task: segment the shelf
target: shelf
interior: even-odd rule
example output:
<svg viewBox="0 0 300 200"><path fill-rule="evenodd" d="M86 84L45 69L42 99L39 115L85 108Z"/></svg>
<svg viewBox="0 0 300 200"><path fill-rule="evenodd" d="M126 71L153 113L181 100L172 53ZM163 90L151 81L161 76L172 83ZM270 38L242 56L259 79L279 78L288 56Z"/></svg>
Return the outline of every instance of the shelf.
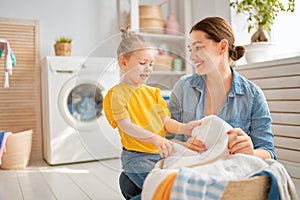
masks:
<svg viewBox="0 0 300 200"><path fill-rule="evenodd" d="M187 73L184 71L153 71L152 75L163 75L163 76L167 75L176 76L176 75L181 76Z"/></svg>
<svg viewBox="0 0 300 200"><path fill-rule="evenodd" d="M185 36L183 35L179 35L163 34L155 34L149 33L139 32L139 34L145 37L146 37L158 40L169 41L173 41L178 42L179 40L183 42L185 41Z"/></svg>
<svg viewBox="0 0 300 200"><path fill-rule="evenodd" d="M121 24L128 23L124 20L128 12L129 7L130 19L130 29L137 32L137 33L150 40L158 49L163 51L174 58L178 58L182 59L182 67L183 71L158 71L154 70L151 77L149 78L148 83L153 86L168 90L172 90L173 87L180 78L182 76L193 72L193 68L189 64L186 59L189 54L187 50L186 46L189 40L186 30L191 27L191 0L176 0L168 1L168 10L163 13L165 20L169 13L173 13L177 19L180 26L180 30L178 35L169 34L165 34L145 32L140 28L140 18L139 7L142 0L129 0L129 4L127 1L119 1L119 11L120 15L119 19L124 23ZM142 3L148 5L155 5L158 4L151 0L147 0L148 3ZM168 69L172 69L172 67L168 62ZM148 30L144 27L146 32Z"/></svg>

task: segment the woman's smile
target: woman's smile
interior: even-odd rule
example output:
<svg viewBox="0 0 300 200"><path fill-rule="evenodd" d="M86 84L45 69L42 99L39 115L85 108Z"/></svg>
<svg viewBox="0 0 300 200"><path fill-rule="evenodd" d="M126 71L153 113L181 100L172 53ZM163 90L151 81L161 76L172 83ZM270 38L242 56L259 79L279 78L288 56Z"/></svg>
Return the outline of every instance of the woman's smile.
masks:
<svg viewBox="0 0 300 200"><path fill-rule="evenodd" d="M196 68L199 68L204 62L205 61L201 61L194 64L195 69Z"/></svg>

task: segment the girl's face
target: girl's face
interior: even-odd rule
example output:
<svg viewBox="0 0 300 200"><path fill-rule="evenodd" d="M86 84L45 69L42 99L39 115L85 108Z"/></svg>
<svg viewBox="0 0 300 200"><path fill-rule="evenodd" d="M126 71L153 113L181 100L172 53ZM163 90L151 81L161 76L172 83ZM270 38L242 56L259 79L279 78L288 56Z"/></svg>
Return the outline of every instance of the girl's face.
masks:
<svg viewBox="0 0 300 200"><path fill-rule="evenodd" d="M193 31L190 35L190 41L188 46L190 53L190 58L193 63L195 68L195 72L199 75L201 75L208 74L217 70L217 67L220 62L220 52L219 54L220 43L218 43L210 39L207 39L206 34L205 32L201 31Z"/></svg>
<svg viewBox="0 0 300 200"><path fill-rule="evenodd" d="M122 82L134 85L139 85L145 83L151 75L153 71L153 64L156 53L157 52L152 49L142 49L144 50L139 50L134 52L128 57L120 57L119 59L120 67L122 68L123 72Z"/></svg>

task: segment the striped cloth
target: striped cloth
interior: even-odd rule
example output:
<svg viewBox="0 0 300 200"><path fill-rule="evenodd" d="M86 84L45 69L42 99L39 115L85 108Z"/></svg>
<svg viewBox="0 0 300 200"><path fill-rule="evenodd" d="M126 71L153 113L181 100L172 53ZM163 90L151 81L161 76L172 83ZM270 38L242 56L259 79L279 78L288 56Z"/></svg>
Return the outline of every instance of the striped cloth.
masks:
<svg viewBox="0 0 300 200"><path fill-rule="evenodd" d="M199 199L206 200L210 199L212 200L216 200L221 198L226 187L228 182L227 180L218 180L215 178L206 174L202 174L192 169L186 168L181 168L175 180L171 193L171 200L201 200Z"/></svg>

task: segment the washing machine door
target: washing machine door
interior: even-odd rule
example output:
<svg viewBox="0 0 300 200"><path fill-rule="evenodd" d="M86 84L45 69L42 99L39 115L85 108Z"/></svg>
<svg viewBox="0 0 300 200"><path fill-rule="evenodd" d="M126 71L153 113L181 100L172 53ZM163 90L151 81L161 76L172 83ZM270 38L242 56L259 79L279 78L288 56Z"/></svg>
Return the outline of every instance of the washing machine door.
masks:
<svg viewBox="0 0 300 200"><path fill-rule="evenodd" d="M100 118L103 118L103 101L104 93L103 95L104 88L102 85L88 75L81 75L74 77L68 81L66 83L62 88L59 94L58 103L60 112L66 122L72 127L78 130L90 130L94 129L98 127Z"/></svg>

